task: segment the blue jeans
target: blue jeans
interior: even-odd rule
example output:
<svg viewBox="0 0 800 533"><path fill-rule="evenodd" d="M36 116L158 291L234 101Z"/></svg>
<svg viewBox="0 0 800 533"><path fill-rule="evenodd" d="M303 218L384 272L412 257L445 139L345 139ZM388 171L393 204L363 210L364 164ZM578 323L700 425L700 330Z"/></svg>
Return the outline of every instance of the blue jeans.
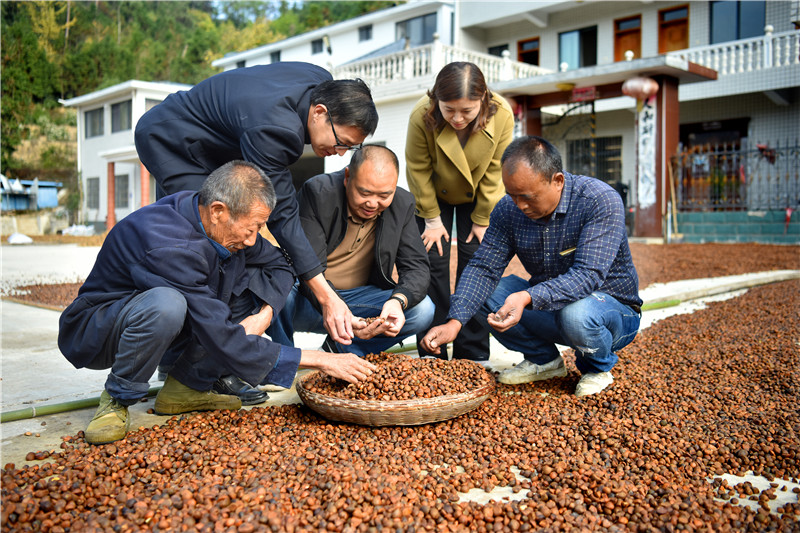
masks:
<svg viewBox="0 0 800 533"><path fill-rule="evenodd" d="M112 369L104 386L111 396L124 405L131 405L146 395L149 389L149 381L164 354L183 329L187 308L186 300L177 290L165 287L157 287L138 294L125 306L119 315L102 351L89 367L95 369Z"/></svg>
<svg viewBox="0 0 800 533"><path fill-rule="evenodd" d="M295 283L281 312L274 319L267 333L273 341L283 345L294 346L293 336L295 331L318 333L326 333L321 314L306 297L299 293L298 284ZM399 334L395 337L380 335L368 340L354 338L352 344L348 345L337 344L339 351L352 353L362 356L371 353L379 353L393 346L407 337L425 331L433 320L434 306L431 299L427 297L419 303L405 312L405 323ZM380 315L384 304L390 297L393 291L381 289L368 285L352 289L336 291L355 316L368 318Z"/></svg>
<svg viewBox="0 0 800 533"><path fill-rule="evenodd" d="M555 344L570 346L576 351L576 365L581 374L611 371L618 359L614 351L619 350L633 341L639 329L640 315L628 306L601 292L594 292L588 297L570 304L558 311L524 310L520 323L505 332L492 331L495 338L506 348L523 353L525 359L539 365L555 360L560 355ZM485 322L488 313L496 312L504 303L508 295L524 290L530 286L528 282L517 276L503 277L494 292L482 307L477 316Z"/></svg>

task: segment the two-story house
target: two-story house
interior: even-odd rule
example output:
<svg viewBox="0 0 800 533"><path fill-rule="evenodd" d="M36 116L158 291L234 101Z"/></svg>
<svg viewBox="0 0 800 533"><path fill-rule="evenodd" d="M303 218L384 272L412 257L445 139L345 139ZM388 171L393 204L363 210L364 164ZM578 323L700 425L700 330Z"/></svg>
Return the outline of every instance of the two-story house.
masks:
<svg viewBox="0 0 800 533"><path fill-rule="evenodd" d="M140 162L134 144L134 129L139 118L148 110L174 92L189 89L189 85L169 83L156 83L132 80L82 96L61 101L62 105L77 108L77 142L78 148L77 165L83 192L82 216L84 223L94 226L100 233L134 210L155 200L155 182L147 170Z"/></svg>

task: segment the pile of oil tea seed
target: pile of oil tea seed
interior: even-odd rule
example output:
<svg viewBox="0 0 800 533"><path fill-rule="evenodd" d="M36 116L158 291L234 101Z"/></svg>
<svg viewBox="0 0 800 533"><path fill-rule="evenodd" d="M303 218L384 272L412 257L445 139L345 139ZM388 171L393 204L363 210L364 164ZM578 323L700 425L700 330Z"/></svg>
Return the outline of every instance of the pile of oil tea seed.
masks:
<svg viewBox="0 0 800 533"><path fill-rule="evenodd" d="M418 358L403 354L383 353L377 354L368 354L365 358L376 365L377 370L365 380L356 384L351 384L319 372L305 379L304 387L311 392L346 399L391 401L438 397L469 392L494 383L494 378L480 365L469 360L455 359L450 361L433 358Z"/></svg>
<svg viewBox="0 0 800 533"><path fill-rule="evenodd" d="M569 355L567 377L516 386L501 385L481 406L461 417L424 426L377 428L326 422L301 405L189 414L170 418L164 425L135 430L118 443L91 447L78 435L65 437L61 448L42 461L5 465L2 474L2 531L258 531L437 532L500 531L722 531L800 531L800 507L796 499L771 511L765 507L777 488L759 494L712 479L727 473L741 476L750 471L773 480L797 481L800 474L800 320L800 282L792 281L751 289L741 297L709 304L706 309L657 321L620 353L613 384L600 394L577 399L573 393L579 376ZM473 489L489 491L505 486L518 498L478 503L460 497ZM756 511L734 504L743 495L759 498Z"/></svg>

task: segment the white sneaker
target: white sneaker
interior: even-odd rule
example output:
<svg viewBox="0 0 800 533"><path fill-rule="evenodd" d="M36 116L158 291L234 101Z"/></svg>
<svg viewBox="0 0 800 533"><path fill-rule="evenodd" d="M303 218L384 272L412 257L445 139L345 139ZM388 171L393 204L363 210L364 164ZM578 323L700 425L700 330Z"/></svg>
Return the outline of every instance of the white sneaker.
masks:
<svg viewBox="0 0 800 533"><path fill-rule="evenodd" d="M599 373L588 373L583 375L576 386L575 396L580 397L595 394L600 392L610 385L614 381L611 372L601 372Z"/></svg>
<svg viewBox="0 0 800 533"><path fill-rule="evenodd" d="M543 365L537 365L527 360L524 360L515 366L500 373L497 379L500 383L509 384L519 384L549 379L555 377L562 377L568 375L562 357L558 358Z"/></svg>

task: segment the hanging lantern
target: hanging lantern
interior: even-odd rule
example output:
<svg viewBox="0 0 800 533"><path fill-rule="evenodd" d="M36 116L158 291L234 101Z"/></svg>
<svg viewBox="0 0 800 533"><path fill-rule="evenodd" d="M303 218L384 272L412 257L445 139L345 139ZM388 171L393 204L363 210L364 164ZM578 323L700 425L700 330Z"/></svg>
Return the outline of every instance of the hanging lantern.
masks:
<svg viewBox="0 0 800 533"><path fill-rule="evenodd" d="M658 90L659 86L657 82L651 78L643 77L635 77L625 81L622 86L622 93L626 95L637 99L644 100L655 94Z"/></svg>

